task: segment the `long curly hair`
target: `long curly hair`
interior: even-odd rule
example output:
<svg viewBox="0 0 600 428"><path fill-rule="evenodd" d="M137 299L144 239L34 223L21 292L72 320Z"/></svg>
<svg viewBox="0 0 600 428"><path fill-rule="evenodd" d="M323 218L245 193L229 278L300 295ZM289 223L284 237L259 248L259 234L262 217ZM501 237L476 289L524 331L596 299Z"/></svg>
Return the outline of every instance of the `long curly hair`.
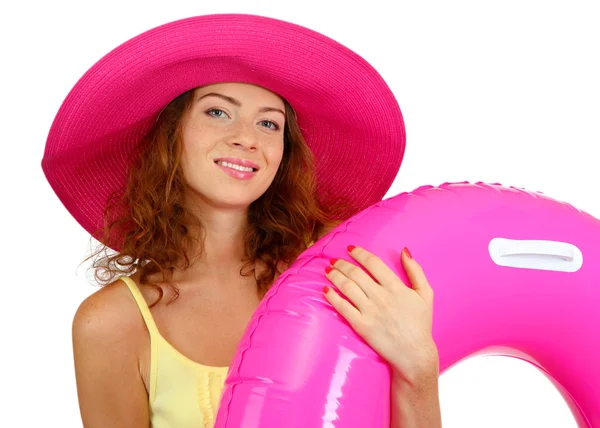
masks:
<svg viewBox="0 0 600 428"><path fill-rule="evenodd" d="M189 268L192 263L189 256L190 248L203 244L193 237L201 236L202 224L184 205L184 193L186 183L181 166L182 148L182 118L192 105L194 90L190 90L176 98L162 111L153 128L141 143L137 158L130 167L125 188L113 194L108 200L104 215L104 228L98 234L101 245L91 257L95 280L102 285L108 284L120 276L139 272L141 285L153 287L158 291L158 299L151 304L156 305L164 296L162 288L149 280L150 275L160 274L163 283L174 292L171 301L179 297L177 287L168 282L176 270ZM317 200L317 183L313 156L300 131L294 110L285 102L286 122L284 132L284 151L281 164L272 184L262 196L250 205L245 236L245 263L240 272L243 276L254 275L259 293L264 296L278 274L280 263L289 264L307 247L307 243L316 241L321 230L336 219L342 201L333 206L323 207ZM262 268L256 271L256 261L261 261ZM109 251L118 244L119 252Z"/></svg>

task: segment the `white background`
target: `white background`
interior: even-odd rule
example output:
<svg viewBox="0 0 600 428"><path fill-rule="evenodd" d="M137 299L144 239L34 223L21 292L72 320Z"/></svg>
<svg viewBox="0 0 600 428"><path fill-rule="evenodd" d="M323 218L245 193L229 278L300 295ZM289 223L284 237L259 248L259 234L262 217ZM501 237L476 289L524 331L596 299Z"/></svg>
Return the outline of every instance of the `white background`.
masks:
<svg viewBox="0 0 600 428"><path fill-rule="evenodd" d="M389 195L413 189L419 185L461 180L495 182L537 190L600 217L598 157L600 102L600 15L594 1L403 1L371 0L358 3L317 0L287 1L134 1L72 2L58 0L3 3L0 13L2 132L1 204L3 280L0 316L2 373L2 425L14 427L55 426L80 427L72 363L70 331L72 317L80 301L96 289L86 281L86 264L79 265L88 252L88 236L64 209L47 184L40 167L46 135L58 107L77 79L102 55L134 35L168 21L205 13L238 12L261 14L295 22L331 36L362 55L378 69L397 96L406 121L408 143L404 163ZM564 401L545 377L524 362L496 357L469 359L443 374L439 382L444 428L495 427L576 427Z"/></svg>

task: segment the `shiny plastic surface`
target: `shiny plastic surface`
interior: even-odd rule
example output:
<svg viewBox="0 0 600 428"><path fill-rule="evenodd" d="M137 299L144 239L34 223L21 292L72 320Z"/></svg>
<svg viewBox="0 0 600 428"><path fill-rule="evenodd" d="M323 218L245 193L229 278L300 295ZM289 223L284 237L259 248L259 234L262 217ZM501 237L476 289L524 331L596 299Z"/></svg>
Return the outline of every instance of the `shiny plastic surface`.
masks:
<svg viewBox="0 0 600 428"><path fill-rule="evenodd" d="M325 300L321 292L324 285L331 285L323 275L331 257L349 259L345 248L350 244L362 246L378 255L409 284L400 264L400 251L406 245L416 260L422 265L435 292L434 337L439 350L441 373L465 358L482 354L511 356L529 361L545 373L561 392L581 427L600 427L600 221L568 204L556 201L541 194L495 184L446 183L438 187L426 186L382 201L346 221L302 254L274 285L253 315L230 368L216 421L216 428L279 428L283 427L388 428L390 421L389 368ZM571 272L528 266L505 266L495 263L490 253L490 243L495 239L518 243L500 251L502 256L520 256L521 262L531 255L566 260L565 248L580 252L583 262ZM543 251L529 241L548 241L552 245Z"/></svg>

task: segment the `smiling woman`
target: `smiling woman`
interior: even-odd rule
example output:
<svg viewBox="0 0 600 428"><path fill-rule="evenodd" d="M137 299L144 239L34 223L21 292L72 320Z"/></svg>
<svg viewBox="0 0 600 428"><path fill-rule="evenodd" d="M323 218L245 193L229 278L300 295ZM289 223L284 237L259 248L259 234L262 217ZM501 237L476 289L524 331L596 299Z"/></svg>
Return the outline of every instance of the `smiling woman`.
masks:
<svg viewBox="0 0 600 428"><path fill-rule="evenodd" d="M199 199L188 197L189 206L194 206L198 211L206 203L244 209L262 195L271 184L279 168L284 153L285 103L279 96L258 86L236 83L222 83L198 88L191 96L195 99L182 118L182 137L183 147L182 166L185 179L191 192L199 195ZM215 174L215 165L225 174Z"/></svg>
<svg viewBox="0 0 600 428"><path fill-rule="evenodd" d="M398 104L386 83L364 59L323 35L286 22L250 15L210 15L173 22L149 31L121 45L93 66L77 83L61 107L49 133L42 165L49 183L76 220L103 244L94 256L95 276L104 287L81 303L73 322L74 359L81 414L85 427L212 427L228 369L248 322L266 292L291 262L335 225L383 198L395 178L403 156L405 142L404 125ZM438 356L431 332L431 289L417 263L404 250L403 265L419 281L410 310L392 311L398 319L387 319L361 334L366 343L377 348L392 369L393 427L440 427L439 401L437 396ZM374 286L363 278L348 279L337 264L321 274L335 284L343 281L356 292ZM341 311L341 296L332 288L319 298ZM381 263L368 271L376 278L387 268ZM357 247L355 254L375 256Z"/></svg>
<svg viewBox="0 0 600 428"><path fill-rule="evenodd" d="M190 256L206 250L197 242L213 212L227 212L249 217L242 226L247 234L245 256L237 256L248 261L242 269L246 275L254 272L261 297L286 263L290 263L306 247L306 243L317 241L326 224L335 225L332 203L326 209L314 199L316 188L313 157L298 128L294 110L278 96L266 89L254 85L237 83L219 83L190 90L173 100L161 113L154 128L142 142L142 155L129 169L129 184L123 193L119 188L111 197L105 215L109 225L97 234L102 242L110 242L116 238L125 240L120 252L95 259L96 277L102 283L110 283L123 274L137 272L141 282L155 289L160 301L165 287L171 291L174 300L180 293L175 281L167 281L163 287L155 287L157 282L149 279L154 274L168 275L172 271L189 268L193 263ZM130 221L131 211L138 222L134 239L120 238ZM271 243L269 251L261 252L277 234L283 237L278 243ZM248 162L252 163L253 172L239 171ZM171 228L175 222L186 226L180 230ZM166 259L167 249L176 255ZM277 248L278 258L269 254ZM149 260L139 267L139 260ZM104 254L101 247L95 256ZM258 260L261 269L254 269Z"/></svg>

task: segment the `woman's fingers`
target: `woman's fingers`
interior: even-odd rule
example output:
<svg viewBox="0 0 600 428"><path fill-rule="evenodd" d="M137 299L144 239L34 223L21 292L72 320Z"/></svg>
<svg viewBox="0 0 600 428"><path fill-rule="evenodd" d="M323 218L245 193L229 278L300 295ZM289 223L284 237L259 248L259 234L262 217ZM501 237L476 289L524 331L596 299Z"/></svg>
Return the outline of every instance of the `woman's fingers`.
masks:
<svg viewBox="0 0 600 428"><path fill-rule="evenodd" d="M433 305L434 293L432 288L421 266L412 256L410 252L407 248L404 248L401 255L402 264L411 284L412 288L425 302L431 306Z"/></svg>

